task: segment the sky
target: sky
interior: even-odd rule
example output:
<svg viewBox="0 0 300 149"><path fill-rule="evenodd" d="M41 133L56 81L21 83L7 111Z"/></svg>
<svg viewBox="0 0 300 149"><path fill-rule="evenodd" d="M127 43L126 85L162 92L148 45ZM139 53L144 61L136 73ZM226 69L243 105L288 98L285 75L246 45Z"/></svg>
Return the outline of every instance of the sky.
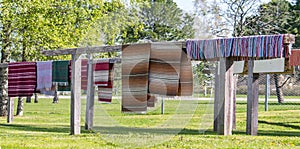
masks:
<svg viewBox="0 0 300 149"><path fill-rule="evenodd" d="M184 10L189 12L189 10L193 10L193 0L174 0L180 8Z"/></svg>
<svg viewBox="0 0 300 149"><path fill-rule="evenodd" d="M193 1L195 0L174 0L180 8L188 12L191 12L193 9ZM262 0L262 2L266 3L272 0ZM209 1L211 0L207 0Z"/></svg>

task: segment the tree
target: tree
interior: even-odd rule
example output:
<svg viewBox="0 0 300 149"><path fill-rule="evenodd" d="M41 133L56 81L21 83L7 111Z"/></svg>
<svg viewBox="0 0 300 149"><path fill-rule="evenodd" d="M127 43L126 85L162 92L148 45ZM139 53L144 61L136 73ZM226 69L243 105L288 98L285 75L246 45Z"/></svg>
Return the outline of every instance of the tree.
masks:
<svg viewBox="0 0 300 149"><path fill-rule="evenodd" d="M13 33L14 20L15 16L14 17L15 10L13 5L8 3L7 1L3 0L0 4L0 20L1 20L0 24L1 30L0 28L1 34L1 50L1 59L0 63L8 63L10 58L10 50L12 47L13 39L12 37L14 36ZM8 86L7 77L8 69L6 68L0 68L0 116L8 115L7 114L7 107L8 95L7 84Z"/></svg>
<svg viewBox="0 0 300 149"><path fill-rule="evenodd" d="M11 58L15 61L31 61L51 59L69 59L69 56L47 57L41 55L40 50L49 50L63 48L79 47L86 44L85 39L89 31L95 24L98 19L104 16L110 11L109 6L122 4L118 1L106 2L105 6L104 0L84 1L62 1L44 0L42 1L38 0L24 1L22 0L18 1L2 0L0 3L0 11L1 21L0 19L1 43L0 47L1 53L1 63L7 63ZM7 69L0 68L0 114L2 116L6 115L7 94Z"/></svg>
<svg viewBox="0 0 300 149"><path fill-rule="evenodd" d="M120 42L125 43L129 43L136 42L140 40L161 41L176 41L194 37L193 21L193 17L190 15L182 11L173 0L159 0L153 1L147 0L141 3L138 2L135 6L139 8L133 8L136 15L139 20L137 24L130 24L124 29L122 31L121 37L119 38ZM140 30L132 30L132 27L138 27Z"/></svg>
<svg viewBox="0 0 300 149"><path fill-rule="evenodd" d="M220 1L214 0L213 2L209 2L205 0L196 0L194 6L195 4L195 13L197 16L201 16L205 17L209 20L208 22L210 27L211 33L215 36L220 36L225 37L229 35L230 34L235 37L244 35L245 24L244 23L247 17L252 15L250 14L255 14L258 7L260 3L260 0L218 0Z"/></svg>
<svg viewBox="0 0 300 149"><path fill-rule="evenodd" d="M217 28L224 24L219 24L220 20L219 21L220 17L219 12L220 10L218 5L215 5L213 4L217 2L214 0L213 3L211 3L206 0L195 0L194 3L194 18L195 38L199 39L203 39L212 38L218 34L213 29Z"/></svg>
<svg viewBox="0 0 300 149"><path fill-rule="evenodd" d="M291 24L290 24L293 17L292 12L291 5L288 1L284 0L272 0L271 2L264 4L260 5L258 11L258 13L247 18L247 19L244 24L247 32L246 34L254 35L267 34L278 34L291 33Z"/></svg>
<svg viewBox="0 0 300 149"><path fill-rule="evenodd" d="M260 5L258 12L258 13L247 18L245 22L246 33L251 35L270 34L283 34L290 33L294 34L297 33L297 30L294 25L295 25L295 12L294 14L292 4L285 0L272 0L271 2L264 4ZM282 88L284 84L284 78L282 75L278 75L274 74L274 80L276 88L276 92L278 100L278 103L283 103L284 101L283 92Z"/></svg>
<svg viewBox="0 0 300 149"><path fill-rule="evenodd" d="M295 0L294 2L295 6L294 4L292 8L293 12L293 18L291 24L293 28L291 29L296 36L296 40L294 45L293 46L297 48L300 48L300 0Z"/></svg>

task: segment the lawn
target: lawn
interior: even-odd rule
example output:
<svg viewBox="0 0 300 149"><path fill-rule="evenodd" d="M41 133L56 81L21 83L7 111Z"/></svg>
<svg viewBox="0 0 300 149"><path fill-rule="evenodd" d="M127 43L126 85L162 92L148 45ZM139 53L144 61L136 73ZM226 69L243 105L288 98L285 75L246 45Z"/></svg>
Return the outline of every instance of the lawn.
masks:
<svg viewBox="0 0 300 149"><path fill-rule="evenodd" d="M300 103L288 104L279 105L271 102L269 106L269 111L265 112L263 103L260 103L259 110L259 136L253 136L245 135L246 115L246 103L242 101L237 102L237 125L232 136L221 136L212 131L213 114L213 104L209 101L194 101L188 100L184 101L172 100L165 100L165 114L161 116L160 103L157 104L156 108L149 109L148 114L125 114L120 112L120 100L115 99L112 104L103 104L95 103L95 112L94 127L93 131L88 131L84 130L84 117L85 103L83 99L82 104L82 116L81 120L82 128L82 134L74 136L69 135L70 103L69 99L61 99L58 104L52 104L52 99L40 99L38 103L25 103L25 109L24 116L20 117L15 117L13 124L6 124L6 117L0 117L0 149L11 148L105 148L208 148L300 148Z"/></svg>

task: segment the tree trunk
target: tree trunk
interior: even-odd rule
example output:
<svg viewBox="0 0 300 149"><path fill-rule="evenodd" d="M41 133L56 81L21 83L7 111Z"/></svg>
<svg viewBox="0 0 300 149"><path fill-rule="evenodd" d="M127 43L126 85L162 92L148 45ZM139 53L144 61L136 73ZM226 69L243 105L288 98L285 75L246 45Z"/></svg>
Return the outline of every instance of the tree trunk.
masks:
<svg viewBox="0 0 300 149"><path fill-rule="evenodd" d="M55 94L53 99L53 103L58 103L58 99L57 90L55 90Z"/></svg>
<svg viewBox="0 0 300 149"><path fill-rule="evenodd" d="M277 74L274 74L274 80L276 89L276 93L279 105L280 104L284 102L284 98L282 88L282 86L278 84L283 82L283 78L282 75L278 76Z"/></svg>
<svg viewBox="0 0 300 149"><path fill-rule="evenodd" d="M10 38L11 40L12 26L11 22L5 22L7 23L2 22L2 27L1 42L1 49L0 47L1 53L1 59L0 63L8 63L9 61L10 53L9 49L11 45ZM0 68L0 116L6 116L7 114L8 93L8 68Z"/></svg>
<svg viewBox="0 0 300 149"><path fill-rule="evenodd" d="M19 116L23 116L23 112L24 106L23 98L21 97L19 97L18 100L17 110L17 114L15 115Z"/></svg>
<svg viewBox="0 0 300 149"><path fill-rule="evenodd" d="M19 96L18 101L17 110L17 114L15 115L19 116L23 116L24 104L24 102L21 96L20 98ZM27 48L26 43L26 41L25 43L23 39L22 44L23 48L22 49L22 53L21 58L22 56L22 62L25 62L26 60L26 54L25 52ZM26 103L30 103L31 101L31 97L29 96L27 97L26 98Z"/></svg>
<svg viewBox="0 0 300 149"><path fill-rule="evenodd" d="M7 111L8 95L8 68L1 68L0 66L0 116L5 116L7 115ZM6 46L2 46L3 49L1 51L1 59L0 63L8 63L9 58L9 54L5 51ZM2 42L4 41L3 39ZM3 42L2 44L4 44Z"/></svg>
<svg viewBox="0 0 300 149"><path fill-rule="evenodd" d="M34 98L34 103L38 103L38 98L37 93L34 93L35 99Z"/></svg>
<svg viewBox="0 0 300 149"><path fill-rule="evenodd" d="M7 105L8 99L7 84L8 86L7 77L7 68L0 68L0 116L6 116L7 114Z"/></svg>
<svg viewBox="0 0 300 149"><path fill-rule="evenodd" d="M31 103L31 96L27 96L29 97L26 97L26 103Z"/></svg>

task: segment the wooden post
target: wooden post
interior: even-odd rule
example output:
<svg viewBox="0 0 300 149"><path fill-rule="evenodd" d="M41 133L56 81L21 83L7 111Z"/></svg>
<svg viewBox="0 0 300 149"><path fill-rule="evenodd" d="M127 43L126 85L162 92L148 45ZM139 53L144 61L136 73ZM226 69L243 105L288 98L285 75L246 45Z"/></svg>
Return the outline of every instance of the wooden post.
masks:
<svg viewBox="0 0 300 149"><path fill-rule="evenodd" d="M223 135L230 135L232 134L232 130L233 106L233 99L232 101L233 93L233 62L234 62L232 58L221 58L220 61L220 68L219 81L220 85L219 98L219 102L218 107L220 111L219 110L218 123L218 134Z"/></svg>
<svg viewBox="0 0 300 149"><path fill-rule="evenodd" d="M85 128L87 130L91 130L93 126L94 110L94 85L93 62L93 57L90 55L88 55L88 63L87 67L88 71L88 79L87 94L86 111Z"/></svg>
<svg viewBox="0 0 300 149"><path fill-rule="evenodd" d="M219 90L220 92L219 83L219 62L216 63L215 73L215 77L214 92L215 90L214 95L214 122L213 131L215 131L215 133L218 129L218 122L219 110L218 105L219 107L218 103L219 105Z"/></svg>
<svg viewBox="0 0 300 149"><path fill-rule="evenodd" d="M246 130L246 134L253 135L257 135L258 125L258 98L259 84L258 80L259 76L257 73L253 74L254 59L253 58L249 58L248 63L248 83L247 102L247 119Z"/></svg>
<svg viewBox="0 0 300 149"><path fill-rule="evenodd" d="M270 75L268 74L266 74L266 78L265 93L265 111L268 111L268 100L270 96Z"/></svg>
<svg viewBox="0 0 300 149"><path fill-rule="evenodd" d="M161 114L164 114L164 97L162 97L161 110Z"/></svg>
<svg viewBox="0 0 300 149"><path fill-rule="evenodd" d="M233 116L232 129L236 129L236 94L237 88L238 74L234 74L236 75L233 75L233 99L232 97L233 103L233 114L232 112Z"/></svg>
<svg viewBox="0 0 300 149"><path fill-rule="evenodd" d="M7 123L12 123L14 118L14 99L13 99L9 97L8 100L8 112L7 119Z"/></svg>
<svg viewBox="0 0 300 149"><path fill-rule="evenodd" d="M72 71L71 90L71 119L70 123L71 127L71 131L70 134L73 135L80 134L80 121L81 103L80 99L81 93L81 61L78 56L79 55L73 54L72 55Z"/></svg>
<svg viewBox="0 0 300 149"><path fill-rule="evenodd" d="M210 95L211 99L213 96L213 86L211 86Z"/></svg>

